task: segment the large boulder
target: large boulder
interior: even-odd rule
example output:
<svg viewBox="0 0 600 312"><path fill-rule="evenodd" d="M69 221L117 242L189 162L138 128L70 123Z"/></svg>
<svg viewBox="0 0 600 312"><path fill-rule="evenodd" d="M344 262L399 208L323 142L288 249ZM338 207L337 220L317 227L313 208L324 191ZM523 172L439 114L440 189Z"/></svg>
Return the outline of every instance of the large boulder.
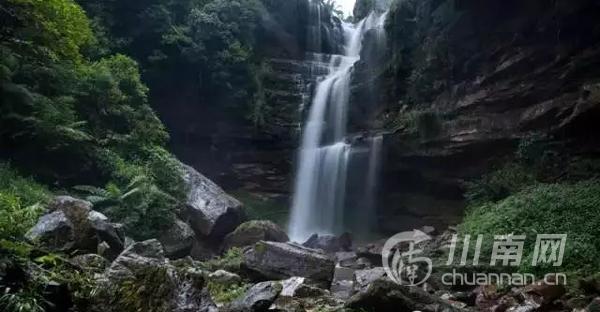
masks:
<svg viewBox="0 0 600 312"><path fill-rule="evenodd" d="M97 241L106 242L114 252L119 252L124 249L124 245L125 237L122 231L122 225L120 224L111 223L106 216L101 213L91 210L87 216L86 221L89 225L93 231L92 235Z"/></svg>
<svg viewBox="0 0 600 312"><path fill-rule="evenodd" d="M233 231L243 222L247 219L243 208L240 202L223 191L220 187L191 167L186 165L182 165L184 172L184 179L188 188L188 194L186 204L187 217L190 224L194 231L198 234L209 238L215 242L220 242L224 236Z"/></svg>
<svg viewBox="0 0 600 312"><path fill-rule="evenodd" d="M230 307L230 311L241 312L254 312L267 311L271 305L275 300L282 290L282 283L271 281L259 283L250 288L243 297L235 301Z"/></svg>
<svg viewBox="0 0 600 312"><path fill-rule="evenodd" d="M150 268L163 266L167 263L162 245L158 240L153 239L134 243L123 251L113 262L107 271L107 276L110 280L117 281L135 277L138 273Z"/></svg>
<svg viewBox="0 0 600 312"><path fill-rule="evenodd" d="M354 284L357 290L365 289L372 283L377 280L384 278L386 275L385 269L382 267L378 267L370 269L358 270L354 272Z"/></svg>
<svg viewBox="0 0 600 312"><path fill-rule="evenodd" d="M270 221L257 221L255 220L246 222L237 227L234 232L231 233L226 236L222 247L226 250L235 247L243 247L253 245L260 241L264 241L285 242L289 241L287 234L276 224Z"/></svg>
<svg viewBox="0 0 600 312"><path fill-rule="evenodd" d="M183 258L189 255L192 249L194 243L195 237L194 231L192 229L188 224L180 220L176 220L171 227L160 236L159 240L163 246L166 256L171 259Z"/></svg>
<svg viewBox="0 0 600 312"><path fill-rule="evenodd" d="M213 282L218 284L227 286L239 284L242 280L240 276L234 273L229 272L224 270L218 270L208 275L208 279Z"/></svg>
<svg viewBox="0 0 600 312"><path fill-rule="evenodd" d="M67 251L72 250L75 244L74 233L74 227L63 211L55 211L40 218L35 226L28 231L25 236L28 240L38 242L55 251Z"/></svg>
<svg viewBox="0 0 600 312"><path fill-rule="evenodd" d="M266 279L286 279L292 277L304 277L318 283L328 286L331 282L333 277L335 266L334 262L326 255L318 250L311 249L298 245L290 243L268 242L261 241L252 247L245 250L243 257L243 263L245 267L259 276Z"/></svg>
<svg viewBox="0 0 600 312"><path fill-rule="evenodd" d="M98 245L102 242L106 242L113 254L118 254L124 248L123 237L114 224L110 223L107 217L96 211L92 210L92 204L86 201L67 196L57 196L49 206L50 213L41 217L38 222L25 236L30 240L40 242L52 250L67 252L75 251L82 252L96 252Z"/></svg>
<svg viewBox="0 0 600 312"><path fill-rule="evenodd" d="M93 311L113 312L122 311L121 303L126 302L130 305L135 305L140 310L188 312L216 312L217 308L205 289L205 272L186 265L177 266L171 263L166 257L161 243L154 239L141 242L137 242L126 248L115 260L106 271L104 280L106 292L97 298L98 302L93 306ZM132 291L136 296L131 296Z"/></svg>
<svg viewBox="0 0 600 312"><path fill-rule="evenodd" d="M403 286L396 284L390 280L386 279L379 279L370 284L367 289L356 294L347 301L346 307L353 310L384 311L412 311L435 312L449 312L458 311L458 309L438 298L426 292L419 287Z"/></svg>

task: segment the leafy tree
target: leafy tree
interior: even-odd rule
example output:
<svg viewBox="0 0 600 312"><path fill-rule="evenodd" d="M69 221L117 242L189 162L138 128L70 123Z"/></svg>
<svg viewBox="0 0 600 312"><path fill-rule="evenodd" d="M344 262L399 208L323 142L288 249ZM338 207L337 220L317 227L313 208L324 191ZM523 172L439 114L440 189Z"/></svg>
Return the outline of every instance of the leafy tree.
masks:
<svg viewBox="0 0 600 312"><path fill-rule="evenodd" d="M83 46L92 42L94 38L85 13L79 6L72 1L60 0L7 0L7 4L1 5L4 12L8 12L7 17L11 19L13 24L17 24L22 27L11 27L8 32L14 37L21 40L9 40L8 44L33 53L40 53L54 60L59 59L67 59L75 61L81 61L80 50Z"/></svg>
<svg viewBox="0 0 600 312"><path fill-rule="evenodd" d="M12 159L14 164L38 175L42 180L63 188L78 184L103 185L117 185L124 190L139 175L147 177L130 196L140 203L135 205L129 200L120 211L111 214L117 221L136 225L129 228L137 238L154 234L171 220L183 196L183 181L175 159L164 149L168 136L164 126L148 104L148 89L142 81L137 62L123 54L107 55L91 61L84 55L90 47L100 43L93 36L91 24L81 8L72 0L11 0L0 4L0 13L8 25L2 31L0 70L0 157ZM9 194L2 197L2 201L9 209L13 218L19 212L25 214L29 205Z"/></svg>

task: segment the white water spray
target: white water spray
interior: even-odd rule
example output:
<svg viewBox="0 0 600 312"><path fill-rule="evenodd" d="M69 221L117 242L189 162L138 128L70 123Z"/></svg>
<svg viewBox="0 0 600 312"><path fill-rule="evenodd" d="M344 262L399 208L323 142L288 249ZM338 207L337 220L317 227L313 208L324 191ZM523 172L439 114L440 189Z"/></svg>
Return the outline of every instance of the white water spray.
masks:
<svg viewBox="0 0 600 312"><path fill-rule="evenodd" d="M328 73L317 85L308 116L303 128L302 144L300 149L292 211L289 227L289 234L293 240L302 241L314 233L325 234L335 234L344 230L344 205L348 164L351 147L346 141L346 127L352 69L355 63L359 61L362 41L366 32L372 29L382 29L386 14L379 15L372 13L356 25L343 23L345 43L345 55L330 55Z"/></svg>

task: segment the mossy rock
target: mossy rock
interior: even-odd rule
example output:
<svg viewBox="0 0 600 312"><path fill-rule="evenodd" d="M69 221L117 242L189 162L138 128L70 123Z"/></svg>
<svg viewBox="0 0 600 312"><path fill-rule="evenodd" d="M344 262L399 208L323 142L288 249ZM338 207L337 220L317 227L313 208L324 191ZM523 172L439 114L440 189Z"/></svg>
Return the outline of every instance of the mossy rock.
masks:
<svg viewBox="0 0 600 312"><path fill-rule="evenodd" d="M233 232L227 235L224 241L224 250L227 250L233 247L243 247L252 245L260 241L266 241L285 242L289 241L289 238L285 232L276 224L270 221L258 221L249 221L242 224Z"/></svg>

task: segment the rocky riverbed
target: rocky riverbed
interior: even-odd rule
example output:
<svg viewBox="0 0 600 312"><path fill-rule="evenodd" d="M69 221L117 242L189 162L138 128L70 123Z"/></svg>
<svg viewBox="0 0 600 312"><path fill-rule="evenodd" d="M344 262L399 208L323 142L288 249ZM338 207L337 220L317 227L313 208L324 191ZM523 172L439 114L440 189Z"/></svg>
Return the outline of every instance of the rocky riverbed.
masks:
<svg viewBox="0 0 600 312"><path fill-rule="evenodd" d="M502 288L493 286L459 287L443 286L435 269L428 282L414 287L397 285L387 276L382 266L381 251L386 239L368 243L354 244L349 233L341 236L315 235L302 244L289 241L285 231L270 221L246 221L242 205L201 174L190 168L185 168L189 192L187 205L175 225L158 238L137 242L124 235L119 224L113 223L86 201L66 196L56 197L47 212L27 234L29 240L37 243L38 253L49 252L62 255L72 271L88 275L95 290L84 305L88 311L571 311L579 309L594 311L599 301L593 298L600 291L599 282L592 278L585 280L587 294L567 294L563 285L532 285L524 287ZM57 311L81 310L81 302L74 302L78 290L71 285L50 280L46 282L48 300ZM4 263L0 268L0 276L3 285L17 284L35 276L37 271L45 269L43 264ZM421 246L427 256L443 255L454 232L453 228L439 233L432 227L423 227L421 231L433 238Z"/></svg>

